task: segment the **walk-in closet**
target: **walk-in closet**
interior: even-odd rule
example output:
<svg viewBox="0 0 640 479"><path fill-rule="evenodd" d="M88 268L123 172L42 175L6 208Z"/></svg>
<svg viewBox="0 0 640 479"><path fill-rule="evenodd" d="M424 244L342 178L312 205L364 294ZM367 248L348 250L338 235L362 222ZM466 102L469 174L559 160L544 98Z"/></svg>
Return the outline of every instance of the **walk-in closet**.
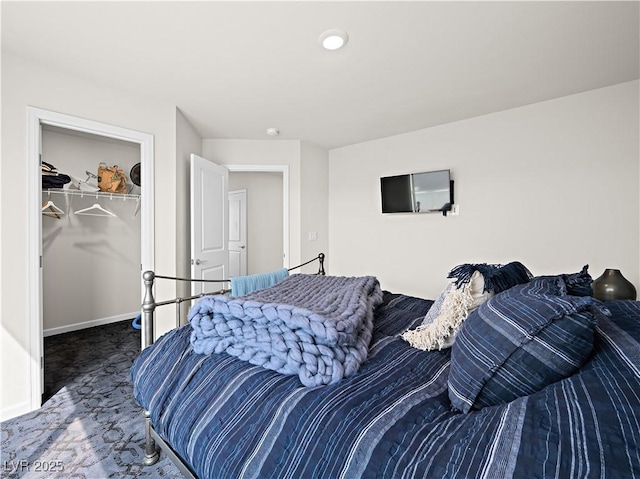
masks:
<svg viewBox="0 0 640 479"><path fill-rule="evenodd" d="M88 334L98 334L101 329L93 327L120 321L131 321L138 313L140 306L141 229L139 172L140 164L140 144L47 125L42 125L41 160L61 176L67 175L71 180L60 188L49 189L43 186L42 193L42 309L45 367L45 395L53 393L50 389L65 372L47 368L47 338L75 331L84 331ZM101 163L107 166L117 165L124 173L126 188L117 193L97 192L98 168Z"/></svg>

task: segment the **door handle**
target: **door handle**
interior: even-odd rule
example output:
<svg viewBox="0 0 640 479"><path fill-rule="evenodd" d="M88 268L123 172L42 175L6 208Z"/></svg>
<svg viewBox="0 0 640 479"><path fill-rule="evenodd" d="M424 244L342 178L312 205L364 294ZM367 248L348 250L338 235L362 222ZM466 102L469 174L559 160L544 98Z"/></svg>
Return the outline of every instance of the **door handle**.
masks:
<svg viewBox="0 0 640 479"><path fill-rule="evenodd" d="M245 247L246 246L242 245L241 244L240 249L245 249Z"/></svg>
<svg viewBox="0 0 640 479"><path fill-rule="evenodd" d="M195 261L195 265L198 265L206 263L208 261L204 260L196 259Z"/></svg>

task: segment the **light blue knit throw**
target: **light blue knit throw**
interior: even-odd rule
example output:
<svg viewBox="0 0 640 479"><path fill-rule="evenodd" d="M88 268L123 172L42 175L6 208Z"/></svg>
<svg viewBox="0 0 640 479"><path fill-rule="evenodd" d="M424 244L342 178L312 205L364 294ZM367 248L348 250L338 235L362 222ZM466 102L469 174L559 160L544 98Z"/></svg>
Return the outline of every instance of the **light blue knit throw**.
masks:
<svg viewBox="0 0 640 479"><path fill-rule="evenodd" d="M335 383L356 372L367 356L372 333L374 308L383 301L379 281L374 277L341 277L298 274L290 276L274 286L237 298L218 295L204 297L193 306L189 314L189 320L192 326L191 343L194 351L199 354L226 353L251 363L286 374L297 374L304 386L317 386Z"/></svg>

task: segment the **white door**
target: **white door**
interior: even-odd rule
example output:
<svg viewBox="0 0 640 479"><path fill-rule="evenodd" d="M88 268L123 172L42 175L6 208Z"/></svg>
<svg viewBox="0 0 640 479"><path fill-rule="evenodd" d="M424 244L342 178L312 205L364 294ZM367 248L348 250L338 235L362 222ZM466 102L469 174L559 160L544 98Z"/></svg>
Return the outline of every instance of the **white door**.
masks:
<svg viewBox="0 0 640 479"><path fill-rule="evenodd" d="M229 278L228 238L228 169L196 155L191 154L191 174L190 178L191 192L191 277L201 279L213 279L220 280ZM228 283L194 283L192 285L192 293L213 292L229 287Z"/></svg>
<svg viewBox="0 0 640 479"><path fill-rule="evenodd" d="M229 191L229 277L238 277L247 275L247 214L246 205L247 193L246 189Z"/></svg>

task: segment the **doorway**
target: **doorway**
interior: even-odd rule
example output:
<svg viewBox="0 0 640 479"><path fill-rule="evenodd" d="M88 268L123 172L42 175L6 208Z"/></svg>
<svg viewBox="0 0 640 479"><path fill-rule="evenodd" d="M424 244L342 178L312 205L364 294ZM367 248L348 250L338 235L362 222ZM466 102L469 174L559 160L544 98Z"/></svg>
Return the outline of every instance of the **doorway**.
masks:
<svg viewBox="0 0 640 479"><path fill-rule="evenodd" d="M141 170L140 177L140 266L142 271L153 269L154 239L153 207L154 203L153 135L111 125L36 108L28 107L29 124L28 129L29 206L29 262L28 271L30 298L28 316L30 328L30 359L31 411L41 407L44 385L43 299L42 274L43 259L42 212L41 156L42 152L42 127L47 126L71 132L83 133L133 143L139 145ZM140 281L140 299L144 293ZM145 340L143 329L142 345Z"/></svg>
<svg viewBox="0 0 640 479"><path fill-rule="evenodd" d="M289 165L246 165L224 164L230 174L230 189L247 189L247 251L247 274L257 274L276 269L290 267L289 252L290 247L289 204ZM259 192L255 188L241 180L245 173L247 177L253 176L258 183L253 182L254 186L260 184L262 177L262 186L268 190ZM270 222L269 226L264 228L260 225L255 223L251 216ZM265 207L270 207L269 213L264 215ZM263 240L268 237L268 241ZM252 201L254 205L252 210Z"/></svg>

